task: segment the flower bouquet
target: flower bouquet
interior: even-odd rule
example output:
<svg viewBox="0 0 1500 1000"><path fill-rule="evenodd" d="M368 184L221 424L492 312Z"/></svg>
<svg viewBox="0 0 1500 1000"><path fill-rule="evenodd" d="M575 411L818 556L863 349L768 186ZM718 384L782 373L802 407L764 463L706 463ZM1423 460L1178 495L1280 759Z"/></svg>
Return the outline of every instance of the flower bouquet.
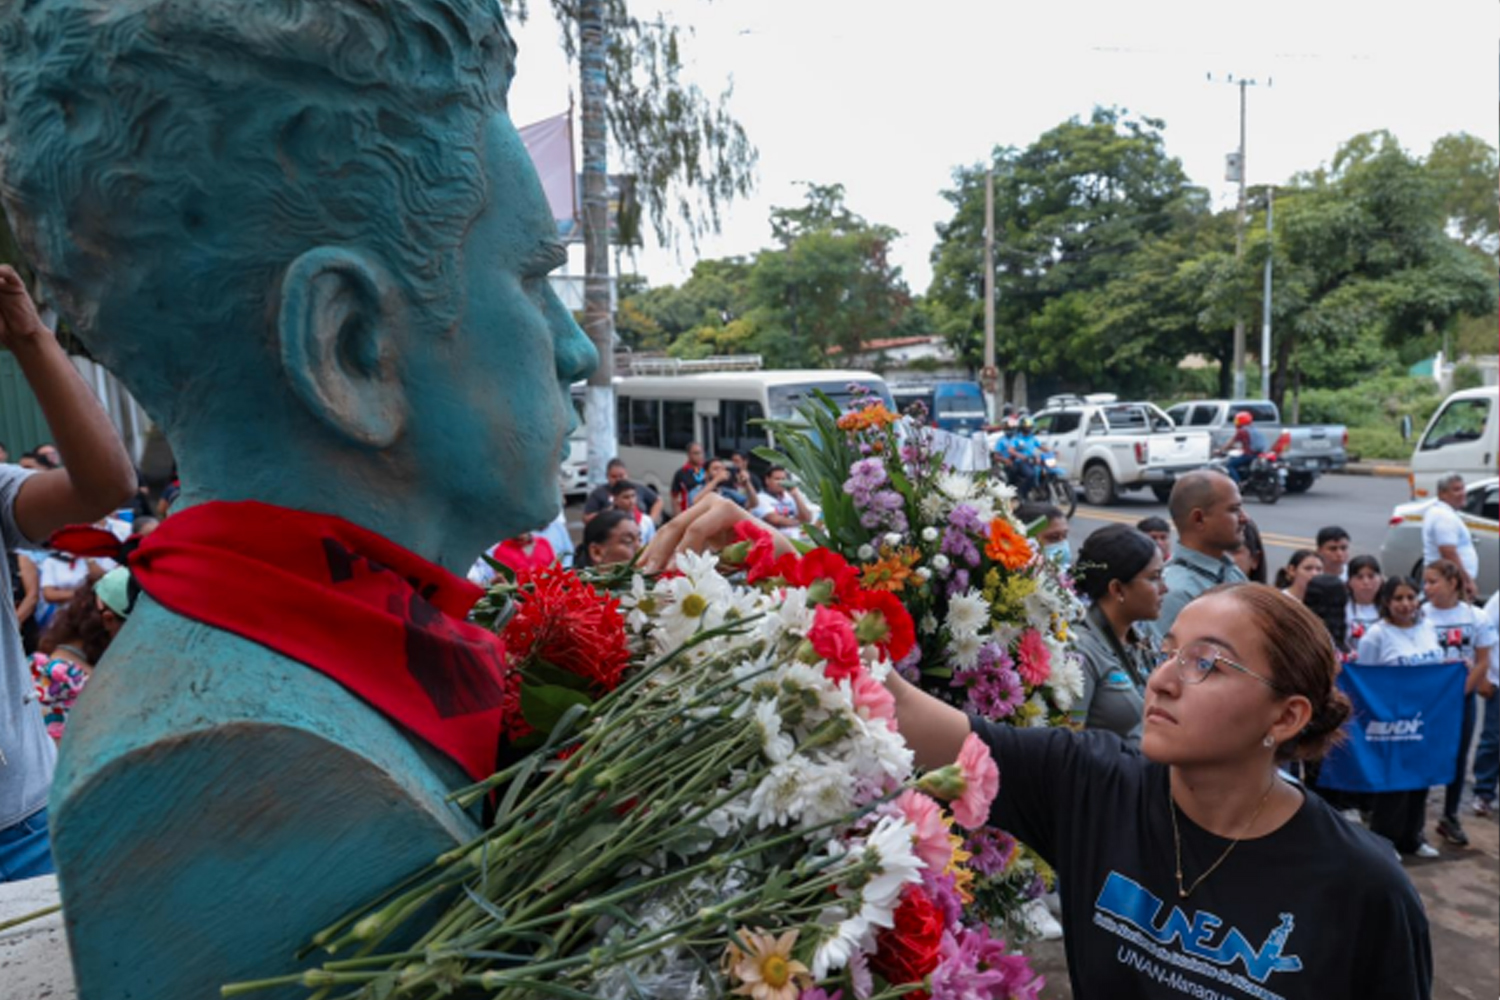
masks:
<svg viewBox="0 0 1500 1000"><path fill-rule="evenodd" d="M822 393L799 405L796 420L770 421L780 450L761 449L761 457L785 466L804 483L818 487L824 522L805 529L814 543L846 557L859 571L861 587L895 596L916 621L917 643L907 655L893 658L895 670L930 693L973 715L1021 726L1073 726L1069 711L1084 688L1080 664L1069 646L1071 626L1084 612L1062 567L1043 557L1029 539L1042 525L1022 525L1011 511L1014 489L995 476L953 470L935 444L920 402L908 420L888 409L876 395L853 385L856 403L846 412ZM988 920L1011 919L1019 905L1051 885L1052 875L1040 858L999 830L971 829L966 845L971 867L978 875L979 914Z"/></svg>
<svg viewBox="0 0 1500 1000"><path fill-rule="evenodd" d="M861 585L861 572L831 551L776 557L770 537L748 522L724 560L744 569L743 584L725 578L719 556L680 555L675 570L651 580L628 568L586 575L555 568L500 581L476 612L505 637L513 669L507 732L511 743L533 748L498 774L453 796L462 807L484 804L494 814L482 836L447 853L387 894L319 933L308 950L326 954L319 966L297 974L225 987L225 996L296 985L323 997L702 998L743 995L758 1000L913 997L1034 998L1042 982L985 927L965 922L974 871L955 825L980 827L999 784L988 750L972 735L955 764L918 776L894 720L894 701L880 679L916 646L912 621L893 594Z"/></svg>

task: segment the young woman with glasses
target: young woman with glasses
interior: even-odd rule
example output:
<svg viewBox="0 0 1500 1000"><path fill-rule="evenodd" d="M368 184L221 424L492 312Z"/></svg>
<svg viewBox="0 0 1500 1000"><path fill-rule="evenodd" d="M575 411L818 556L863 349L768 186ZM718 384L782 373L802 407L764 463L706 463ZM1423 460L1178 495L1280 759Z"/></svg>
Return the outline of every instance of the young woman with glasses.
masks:
<svg viewBox="0 0 1500 1000"><path fill-rule="evenodd" d="M1386 844L1281 776L1280 765L1291 760L1319 760L1335 741L1351 707L1333 683L1339 666L1322 622L1298 602L1262 584L1239 584L1212 590L1186 607L1174 622L1146 687L1143 735L1139 754L1101 733L1011 728L968 717L891 674L900 730L924 767L951 762L971 730L987 743L1001 770L1001 786L990 821L1033 847L1058 870L1073 996L1080 998L1178 998L1182 996L1317 998L1362 996L1429 997L1432 959L1423 905Z"/></svg>

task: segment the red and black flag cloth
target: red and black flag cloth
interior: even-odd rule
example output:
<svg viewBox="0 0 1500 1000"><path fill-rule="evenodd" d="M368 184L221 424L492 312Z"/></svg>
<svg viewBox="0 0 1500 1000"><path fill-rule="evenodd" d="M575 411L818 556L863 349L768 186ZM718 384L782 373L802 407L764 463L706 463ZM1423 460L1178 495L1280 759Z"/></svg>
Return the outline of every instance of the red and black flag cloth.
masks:
<svg viewBox="0 0 1500 1000"><path fill-rule="evenodd" d="M176 512L143 541L129 563L143 590L171 611L256 642L327 675L400 726L454 760L476 781L493 773L502 731L506 675L504 646L498 636L463 620L483 590L376 534L337 517L247 501L206 503Z"/></svg>

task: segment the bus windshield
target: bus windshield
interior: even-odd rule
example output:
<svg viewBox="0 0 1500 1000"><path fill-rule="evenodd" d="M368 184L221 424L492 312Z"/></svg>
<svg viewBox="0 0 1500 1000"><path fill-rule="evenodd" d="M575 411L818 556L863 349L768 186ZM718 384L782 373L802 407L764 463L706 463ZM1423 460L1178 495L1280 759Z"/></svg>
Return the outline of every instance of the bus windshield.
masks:
<svg viewBox="0 0 1500 1000"><path fill-rule="evenodd" d="M848 410L854 404L856 397L847 382L836 381L788 384L771 386L767 389L770 418L780 420L799 419L796 409L802 403L813 398L814 391L821 391L829 397L843 410ZM890 410L895 408L889 389L882 381L868 387Z"/></svg>

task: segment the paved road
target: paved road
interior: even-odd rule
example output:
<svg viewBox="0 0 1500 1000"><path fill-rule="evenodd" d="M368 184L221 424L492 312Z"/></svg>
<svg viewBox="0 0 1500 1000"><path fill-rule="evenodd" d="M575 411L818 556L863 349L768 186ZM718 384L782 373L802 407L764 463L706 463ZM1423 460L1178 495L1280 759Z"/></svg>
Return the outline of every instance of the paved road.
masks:
<svg viewBox="0 0 1500 1000"><path fill-rule="evenodd" d="M1379 554L1392 508L1410 498L1405 479L1358 476L1330 476L1319 479L1308 493L1284 496L1276 505L1265 505L1254 499L1246 500L1246 513L1258 526L1268 550L1268 566L1272 573L1298 548L1311 548L1318 529L1334 523L1343 527L1351 534L1351 554ZM1100 507L1080 505L1073 521L1072 542L1075 553L1087 534L1106 523L1133 523L1152 514L1167 517L1166 505L1156 501L1151 493L1143 491L1129 494L1115 505Z"/></svg>

